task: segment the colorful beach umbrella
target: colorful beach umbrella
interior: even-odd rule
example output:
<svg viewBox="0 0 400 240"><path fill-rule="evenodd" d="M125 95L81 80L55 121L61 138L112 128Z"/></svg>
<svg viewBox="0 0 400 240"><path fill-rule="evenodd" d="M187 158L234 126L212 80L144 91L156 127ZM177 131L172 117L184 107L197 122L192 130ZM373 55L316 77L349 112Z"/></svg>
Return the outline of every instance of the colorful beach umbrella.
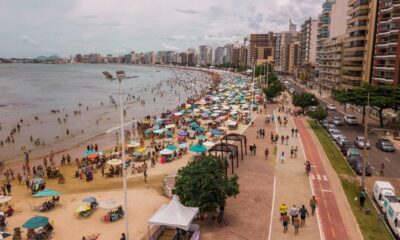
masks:
<svg viewBox="0 0 400 240"><path fill-rule="evenodd" d="M222 135L222 132L218 130L213 130L210 132L214 135Z"/></svg>
<svg viewBox="0 0 400 240"><path fill-rule="evenodd" d="M196 137L198 140L203 140L207 138L203 135L200 135Z"/></svg>
<svg viewBox="0 0 400 240"><path fill-rule="evenodd" d="M177 135L178 134L180 136L186 136L189 134L185 131L178 131Z"/></svg>
<svg viewBox="0 0 400 240"><path fill-rule="evenodd" d="M171 150L167 148L164 149L159 152L161 155L169 155L173 154L173 150Z"/></svg>
<svg viewBox="0 0 400 240"><path fill-rule="evenodd" d="M93 150L90 150L86 151L83 155L83 157L86 157L92 154L97 153Z"/></svg>
<svg viewBox="0 0 400 240"><path fill-rule="evenodd" d="M179 148L182 149L186 148L189 146L185 143L181 143L183 144L179 144Z"/></svg>
<svg viewBox="0 0 400 240"><path fill-rule="evenodd" d="M49 223L48 217L42 216L35 216L31 218L22 225L23 228L31 229L35 229L41 227L43 227Z"/></svg>
<svg viewBox="0 0 400 240"><path fill-rule="evenodd" d="M177 147L171 144L166 147L166 148L170 150L172 150L172 151L177 149Z"/></svg>
<svg viewBox="0 0 400 240"><path fill-rule="evenodd" d="M37 192L37 193L32 196L35 197L42 197L57 196L61 194L60 192L53 190L49 189L45 189L45 190Z"/></svg>
<svg viewBox="0 0 400 240"><path fill-rule="evenodd" d="M189 146L189 150L196 153L201 153L206 151L207 150L205 146L201 145L195 145L190 147Z"/></svg>
<svg viewBox="0 0 400 240"><path fill-rule="evenodd" d="M91 210L91 209L88 205L84 204L85 205L82 205L75 209L75 213L79 213L84 212Z"/></svg>
<svg viewBox="0 0 400 240"><path fill-rule="evenodd" d="M107 164L114 166L117 166L123 163L124 162L120 159L119 159L114 158L114 159L109 160L108 159Z"/></svg>

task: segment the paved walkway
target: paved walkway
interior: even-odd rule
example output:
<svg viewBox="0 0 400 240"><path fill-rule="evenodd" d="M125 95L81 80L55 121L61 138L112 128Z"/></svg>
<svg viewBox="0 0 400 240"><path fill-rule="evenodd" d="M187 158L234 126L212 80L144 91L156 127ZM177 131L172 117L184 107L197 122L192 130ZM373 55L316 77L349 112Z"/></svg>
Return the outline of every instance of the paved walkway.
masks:
<svg viewBox="0 0 400 240"><path fill-rule="evenodd" d="M209 224L209 220L204 220L201 225L202 233L202 239L208 239L212 240L217 239L241 240L245 239L254 240L252 239L263 240L268 238L269 222L271 217L272 196L274 172L274 159L268 136L268 133L264 139L258 139L255 134L259 128L264 128L267 133L271 132L276 127L272 124L267 126L263 123L267 114L261 114L254 120L254 126L247 128L244 133L246 136L248 145L255 143L257 147L256 155L251 155L248 148L248 155L245 155L244 160L239 162L239 168L236 168L236 161L235 164L235 173L239 176L240 192L236 198L228 198L225 210L225 224L219 224L215 221ZM270 152L268 161L264 155L265 146L269 146ZM227 174L231 173L230 166ZM274 106L270 106L270 111Z"/></svg>
<svg viewBox="0 0 400 240"><path fill-rule="evenodd" d="M284 116L288 117L289 121L286 127L279 127L276 121L276 131L279 135L290 136L288 145L279 143L277 145L276 173L275 174L276 188L272 219L271 224L271 234L269 237L270 240L279 239L320 239L321 237L317 215L311 217L311 210L309 205L309 201L312 195L312 191L309 179L305 172L305 160L303 151L300 140L300 137L291 137L291 129L295 127L293 121L290 120L289 116L276 110L274 111L275 117L281 116L282 120ZM290 224L288 233L283 233L283 228L280 219L280 207L283 202L288 206L288 213L294 204L298 207L304 204L310 213L310 217L306 219L306 225L299 230L299 235L294 235L294 227ZM297 158L290 158L290 150L291 146L298 147ZM283 151L285 154L285 160L283 164L279 158L279 157Z"/></svg>

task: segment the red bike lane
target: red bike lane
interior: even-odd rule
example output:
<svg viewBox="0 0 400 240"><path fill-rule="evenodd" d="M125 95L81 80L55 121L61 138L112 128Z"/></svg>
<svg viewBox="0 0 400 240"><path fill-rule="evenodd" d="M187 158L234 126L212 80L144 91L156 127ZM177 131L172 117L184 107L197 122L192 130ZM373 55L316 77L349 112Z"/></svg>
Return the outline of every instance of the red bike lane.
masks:
<svg viewBox="0 0 400 240"><path fill-rule="evenodd" d="M297 128L298 128L306 158L311 163L312 167L310 174L310 179L314 193L318 202L318 208L324 239L337 239L344 240L349 239L337 204L335 195L333 192L322 163L319 157L317 150L314 146L316 144L313 140L304 123L301 119L295 117L293 120Z"/></svg>

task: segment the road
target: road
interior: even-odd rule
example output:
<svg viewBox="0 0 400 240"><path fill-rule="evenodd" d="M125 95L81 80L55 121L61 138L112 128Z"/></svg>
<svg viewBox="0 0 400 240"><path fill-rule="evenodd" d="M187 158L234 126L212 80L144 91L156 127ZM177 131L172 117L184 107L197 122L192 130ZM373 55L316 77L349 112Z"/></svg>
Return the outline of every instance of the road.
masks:
<svg viewBox="0 0 400 240"><path fill-rule="evenodd" d="M400 149L396 146L397 150L393 153L383 152L374 146L378 139L382 137L376 133L382 134L383 132L373 131L369 134L369 140L372 148L368 152L368 161L371 165L373 170L373 175L379 175L381 164L384 163L385 167L384 176L389 177L400 177ZM356 126L350 126L345 124L344 126L339 126L337 127L348 139L352 141L358 136L364 136L364 126L360 124ZM337 116L343 118L345 114L337 104L337 111L329 111L328 116L329 121L333 116ZM293 87L297 93L301 93L306 91L298 86L298 85L291 83L291 87ZM326 106L328 104L324 101L318 98L318 100L322 106ZM361 119L358 120L361 122Z"/></svg>

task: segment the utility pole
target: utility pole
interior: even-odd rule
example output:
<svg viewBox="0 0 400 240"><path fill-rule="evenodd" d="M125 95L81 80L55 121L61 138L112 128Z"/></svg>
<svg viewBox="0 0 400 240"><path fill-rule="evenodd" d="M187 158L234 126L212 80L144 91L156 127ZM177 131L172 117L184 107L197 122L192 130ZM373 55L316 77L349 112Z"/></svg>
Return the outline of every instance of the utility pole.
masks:
<svg viewBox="0 0 400 240"><path fill-rule="evenodd" d="M267 62L266 65L266 72L267 70L266 77L266 87L268 87L269 75L269 66Z"/></svg>
<svg viewBox="0 0 400 240"><path fill-rule="evenodd" d="M364 132L364 136L363 155L363 159L362 178L362 188L365 189L365 184L366 170L368 154L367 150L368 134L368 129L369 111L368 113L370 102L370 91L368 88L367 102L365 118Z"/></svg>

